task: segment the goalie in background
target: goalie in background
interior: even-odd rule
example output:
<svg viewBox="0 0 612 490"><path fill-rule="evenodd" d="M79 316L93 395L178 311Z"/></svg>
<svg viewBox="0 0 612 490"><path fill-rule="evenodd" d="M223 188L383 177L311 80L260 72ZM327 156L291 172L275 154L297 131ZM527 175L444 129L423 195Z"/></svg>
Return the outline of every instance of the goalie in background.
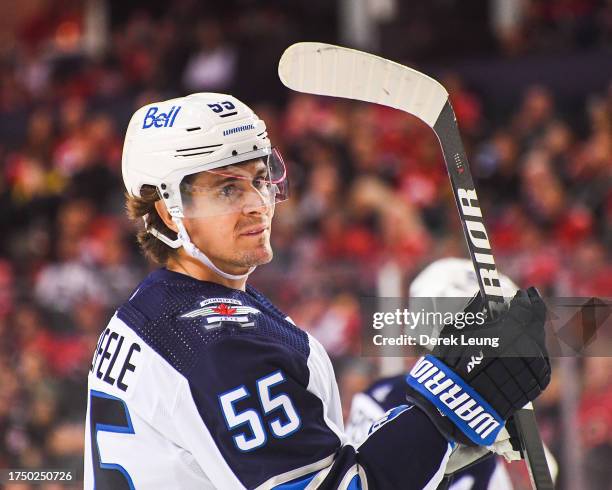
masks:
<svg viewBox="0 0 612 490"><path fill-rule="evenodd" d="M459 258L443 258L432 263L419 273L409 287L410 310L431 312L462 311L467 298L471 298L478 292L478 283L471 260ZM511 480L501 458L493 456L493 452L503 456L509 461L520 460L520 453L513 448L509 438L500 442L496 442L491 452L476 452L459 448L450 459L446 469L446 476L439 488L449 488L449 490L509 490L513 488ZM346 429L349 439L357 446L368 436L371 426L389 410L406 403L406 373L377 380L363 392L357 394L353 397ZM506 298L512 298L519 288L511 279L500 273L501 285ZM545 450L549 467L554 481L558 472L557 463L545 445ZM437 337L440 332L428 326L416 328L425 333Z"/></svg>

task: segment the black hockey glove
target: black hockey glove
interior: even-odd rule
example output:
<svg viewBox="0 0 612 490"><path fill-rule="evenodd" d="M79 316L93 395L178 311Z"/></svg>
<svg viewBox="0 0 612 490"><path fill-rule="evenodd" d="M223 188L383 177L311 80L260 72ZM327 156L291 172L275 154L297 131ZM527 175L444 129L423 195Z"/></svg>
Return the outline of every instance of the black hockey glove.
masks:
<svg viewBox="0 0 612 490"><path fill-rule="evenodd" d="M426 412L432 421L449 439L468 445L491 445L507 419L515 412L534 399L544 390L550 381L551 369L545 342L545 330L546 308L536 288L518 291L510 304L509 310L494 320L460 329L450 325L443 328L439 340L447 343L437 345L432 354L420 359L406 378L409 386L408 398ZM479 295L465 310L482 309L483 304Z"/></svg>

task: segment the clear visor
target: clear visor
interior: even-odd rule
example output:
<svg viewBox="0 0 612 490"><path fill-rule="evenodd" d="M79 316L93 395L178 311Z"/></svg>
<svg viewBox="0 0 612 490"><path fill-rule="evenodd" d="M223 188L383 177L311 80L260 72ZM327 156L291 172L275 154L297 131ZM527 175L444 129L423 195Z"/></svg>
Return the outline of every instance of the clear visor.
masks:
<svg viewBox="0 0 612 490"><path fill-rule="evenodd" d="M188 218L208 217L239 212L251 212L258 209L263 212L288 198L288 183L286 167L279 152L274 147L269 155L211 170L207 170L184 177L180 185L180 190L184 216Z"/></svg>

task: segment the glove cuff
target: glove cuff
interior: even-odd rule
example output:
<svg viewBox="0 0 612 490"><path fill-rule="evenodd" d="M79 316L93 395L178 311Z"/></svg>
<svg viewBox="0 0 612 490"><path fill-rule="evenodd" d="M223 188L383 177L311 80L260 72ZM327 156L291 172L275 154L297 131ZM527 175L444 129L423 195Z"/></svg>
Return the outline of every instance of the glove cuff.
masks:
<svg viewBox="0 0 612 490"><path fill-rule="evenodd" d="M432 355L427 355L420 359L410 372L406 379L408 385L431 403L473 442L478 445L492 445L504 424L504 420L471 386L444 363Z"/></svg>

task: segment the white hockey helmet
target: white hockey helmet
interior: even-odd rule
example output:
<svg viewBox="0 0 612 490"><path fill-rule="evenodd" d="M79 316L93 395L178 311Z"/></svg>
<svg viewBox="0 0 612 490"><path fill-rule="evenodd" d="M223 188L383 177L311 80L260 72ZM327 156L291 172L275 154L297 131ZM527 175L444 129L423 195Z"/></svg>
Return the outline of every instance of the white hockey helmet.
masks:
<svg viewBox="0 0 612 490"><path fill-rule="evenodd" d="M122 172L125 185L129 195L139 197L143 185L153 185L158 191L179 231L175 240L148 226L144 216L146 230L173 248L184 247L186 251L222 276L231 279L243 278L249 274L232 275L218 269L191 241L181 219L191 216L187 213L186 196L193 196L193 186L185 183L185 177L258 159L265 163L267 182L273 184L272 199L262 198L262 205L271 205L287 198L287 184L286 171L280 154L272 147L267 135L265 123L247 106L234 97L226 94L212 93L195 93L187 96L145 105L134 113L127 128L122 157Z"/></svg>
<svg viewBox="0 0 612 490"><path fill-rule="evenodd" d="M470 259L460 258L444 258L433 262L417 275L410 285L409 292L409 297L429 297L433 298L458 297L471 298L478 290L478 284L473 265ZM503 293L506 298L512 298L519 288L512 280L499 272L499 277Z"/></svg>
<svg viewBox="0 0 612 490"><path fill-rule="evenodd" d="M467 303L477 292L479 288L473 265L470 259L460 258L444 258L433 262L417 275L410 285L409 292L409 310L415 313L419 312L446 313L457 313L463 311ZM511 279L500 273L499 277L504 296L511 299L519 288ZM438 337L442 326L437 324L432 325L424 324L419 326L424 334ZM434 344L429 343L426 347L431 350Z"/></svg>

